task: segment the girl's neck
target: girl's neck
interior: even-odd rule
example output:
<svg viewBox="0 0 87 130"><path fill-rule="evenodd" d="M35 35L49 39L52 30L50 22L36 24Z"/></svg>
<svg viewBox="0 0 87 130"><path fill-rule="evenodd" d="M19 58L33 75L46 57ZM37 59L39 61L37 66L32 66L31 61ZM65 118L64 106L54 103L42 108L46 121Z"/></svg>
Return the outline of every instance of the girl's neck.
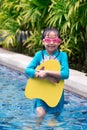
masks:
<svg viewBox="0 0 87 130"><path fill-rule="evenodd" d="M56 50L52 52L50 52L46 50L48 54L49 55L53 55L55 51L56 52L58 50Z"/></svg>

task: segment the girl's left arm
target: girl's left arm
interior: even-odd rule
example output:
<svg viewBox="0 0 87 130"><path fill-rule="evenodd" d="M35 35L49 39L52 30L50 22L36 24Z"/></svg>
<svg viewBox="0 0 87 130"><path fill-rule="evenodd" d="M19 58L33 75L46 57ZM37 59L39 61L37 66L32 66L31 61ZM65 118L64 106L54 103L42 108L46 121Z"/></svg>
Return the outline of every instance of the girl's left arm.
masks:
<svg viewBox="0 0 87 130"><path fill-rule="evenodd" d="M60 56L61 66L60 75L60 79L68 79L69 75L69 70L68 57L66 53L65 52L61 52L61 58Z"/></svg>

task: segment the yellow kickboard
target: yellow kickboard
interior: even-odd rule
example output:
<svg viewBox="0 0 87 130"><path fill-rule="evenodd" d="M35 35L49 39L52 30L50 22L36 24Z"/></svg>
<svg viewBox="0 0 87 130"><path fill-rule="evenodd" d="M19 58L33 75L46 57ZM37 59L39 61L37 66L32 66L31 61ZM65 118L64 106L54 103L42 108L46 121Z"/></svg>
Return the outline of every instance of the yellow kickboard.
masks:
<svg viewBox="0 0 87 130"><path fill-rule="evenodd" d="M59 102L62 95L62 94L64 87L64 80L60 80L60 81L61 82L57 83L54 84L45 79L34 78L30 78L27 83L25 90L25 96L30 99L37 98L41 99L49 105L47 106L54 107L59 103ZM60 71L60 67L61 69L60 63L56 60L51 60L53 59L49 60L48 60L39 65L36 69L36 70L40 70L43 66L45 71L46 70Z"/></svg>

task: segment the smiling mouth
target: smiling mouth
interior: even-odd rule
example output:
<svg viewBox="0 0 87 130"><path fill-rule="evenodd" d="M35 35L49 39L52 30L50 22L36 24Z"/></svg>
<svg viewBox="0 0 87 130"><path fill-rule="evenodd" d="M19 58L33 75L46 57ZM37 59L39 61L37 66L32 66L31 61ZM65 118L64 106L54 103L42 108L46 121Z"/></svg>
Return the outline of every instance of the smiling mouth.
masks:
<svg viewBox="0 0 87 130"><path fill-rule="evenodd" d="M51 47L51 48L56 46L49 46L47 47Z"/></svg>

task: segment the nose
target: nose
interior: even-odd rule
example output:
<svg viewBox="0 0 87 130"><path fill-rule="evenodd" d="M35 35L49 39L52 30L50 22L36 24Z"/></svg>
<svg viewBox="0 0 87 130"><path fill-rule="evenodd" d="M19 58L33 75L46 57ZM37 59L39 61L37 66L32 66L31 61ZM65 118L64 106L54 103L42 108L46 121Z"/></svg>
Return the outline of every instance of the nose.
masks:
<svg viewBox="0 0 87 130"><path fill-rule="evenodd" d="M50 44L53 44L53 40L51 40Z"/></svg>

